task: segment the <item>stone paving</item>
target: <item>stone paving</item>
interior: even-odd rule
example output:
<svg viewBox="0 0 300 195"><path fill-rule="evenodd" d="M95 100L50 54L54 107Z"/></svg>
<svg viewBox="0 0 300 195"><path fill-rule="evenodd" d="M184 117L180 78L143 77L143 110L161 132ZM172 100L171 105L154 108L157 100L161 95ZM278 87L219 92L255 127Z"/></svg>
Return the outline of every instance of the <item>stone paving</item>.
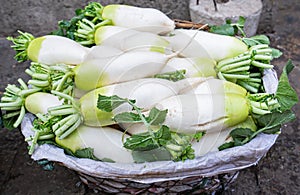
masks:
<svg viewBox="0 0 300 195"><path fill-rule="evenodd" d="M53 194L78 194L83 195L94 194L95 192L86 188L80 181L77 175L72 171L58 165L55 165L54 171L47 171L31 159L27 153L27 145L19 131L9 131L5 129L0 129L0 194L9 195L14 194L18 195ZM299 145L300 133L299 128L300 108L298 104L294 109L298 117L295 121L286 125L282 128L282 132L277 141L264 158L259 162L257 166L251 167L241 171L238 177L228 190L221 194L300 194L300 173L299 169L300 159L300 143ZM300 35L299 31L300 13L300 5L291 0L276 2L276 11L273 12L274 20L274 33L268 34L271 38L273 47L276 47L284 52L284 56L273 62L276 66L275 70L280 73L287 60L292 59L296 67L290 76L290 81L300 95ZM3 91L7 83L16 83L17 78L27 78L24 72L29 63L18 64L13 59L14 52L9 47L9 42L0 37L0 96Z"/></svg>

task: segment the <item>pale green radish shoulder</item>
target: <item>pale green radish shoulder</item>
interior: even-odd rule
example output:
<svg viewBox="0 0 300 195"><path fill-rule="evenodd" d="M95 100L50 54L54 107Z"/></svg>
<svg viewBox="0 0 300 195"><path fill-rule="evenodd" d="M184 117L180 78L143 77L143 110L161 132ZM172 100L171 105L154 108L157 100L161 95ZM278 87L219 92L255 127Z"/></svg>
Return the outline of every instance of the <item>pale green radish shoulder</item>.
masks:
<svg viewBox="0 0 300 195"><path fill-rule="evenodd" d="M112 24L116 26L119 26L128 28L132 28L136 30L150 32L158 34L165 34L171 32L175 27L175 23L170 18L160 11L156 9L150 8L144 8L132 6L115 4L111 4L104 7L102 14L103 19L107 20L111 20Z"/></svg>
<svg viewBox="0 0 300 195"><path fill-rule="evenodd" d="M128 138L129 136L118 130L113 128L107 127L92 127L81 125L71 135L64 139L60 139L56 138L56 143L61 146L70 150L74 153L79 150L88 149L92 149L93 154L96 158L100 160L118 163L133 163L134 161L132 157L131 151L130 151L123 147L123 141L121 140Z"/></svg>
<svg viewBox="0 0 300 195"><path fill-rule="evenodd" d="M109 45L117 43L117 44L123 40L127 37L133 35L134 35L139 31L132 29L119 26L116 26L109 25L105 26L101 26L97 28L94 35L95 43L97 45L105 44Z"/></svg>
<svg viewBox="0 0 300 195"><path fill-rule="evenodd" d="M15 44L12 46L16 51L17 53L15 57L19 62L22 62L28 60L45 64L52 65L61 63L73 65L76 65L82 62L89 49L84 47L78 43L72 40L65 37L53 35L48 35L36 38L34 38L31 34L27 33L19 32L21 35L15 38L9 37L7 38Z"/></svg>

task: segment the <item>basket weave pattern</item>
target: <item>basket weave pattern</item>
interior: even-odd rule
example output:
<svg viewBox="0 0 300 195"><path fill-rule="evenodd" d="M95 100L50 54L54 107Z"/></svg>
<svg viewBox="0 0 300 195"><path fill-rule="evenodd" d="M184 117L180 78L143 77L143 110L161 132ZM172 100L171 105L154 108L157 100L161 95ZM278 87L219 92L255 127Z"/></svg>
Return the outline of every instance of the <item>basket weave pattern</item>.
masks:
<svg viewBox="0 0 300 195"><path fill-rule="evenodd" d="M113 179L93 177L85 174L79 171L78 174L83 183L85 183L87 186L95 191L107 193L120 194L134 194L139 195L154 194L184 194L193 194L210 193L220 191L220 192L225 190L229 184L235 180L239 172L234 172L223 174L218 175L210 177L196 176L185 178L181 180L173 180L153 183L147 184L135 182L124 179Z"/></svg>

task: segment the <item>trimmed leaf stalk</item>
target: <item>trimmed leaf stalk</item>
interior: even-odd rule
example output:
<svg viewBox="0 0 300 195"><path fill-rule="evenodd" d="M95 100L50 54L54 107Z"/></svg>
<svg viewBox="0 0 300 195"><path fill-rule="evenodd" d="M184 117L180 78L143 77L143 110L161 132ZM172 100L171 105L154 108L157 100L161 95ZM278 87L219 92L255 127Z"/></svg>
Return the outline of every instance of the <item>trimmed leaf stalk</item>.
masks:
<svg viewBox="0 0 300 195"><path fill-rule="evenodd" d="M172 132L171 135L171 140L166 143L165 147L170 153L172 157L172 159L176 161L180 160L193 159L195 158L194 150L191 146L191 142L194 138L194 135L189 135L179 134Z"/></svg>
<svg viewBox="0 0 300 195"><path fill-rule="evenodd" d="M24 71L32 78L28 81L28 84L30 84L32 88L38 88L45 92L49 92L52 90L58 91L67 94L71 95L73 93L74 83L74 74L69 66L62 64L61 64L50 66L44 64L33 62L32 62L30 67Z"/></svg>
<svg viewBox="0 0 300 195"><path fill-rule="evenodd" d="M2 116L7 119L9 118L18 116L13 125L14 128L17 128L20 124L25 115L26 110L25 107L25 98L31 94L38 92L41 89L28 89L27 85L25 83L22 79L18 79L18 81L20 85L20 88L15 85L11 85L9 84L5 89L5 91L1 99L0 106L1 110L6 112Z"/></svg>
<svg viewBox="0 0 300 195"><path fill-rule="evenodd" d="M60 117L54 117L50 116L47 114L41 114L39 113L35 115L37 117L34 121L32 130L34 131L34 135L29 137L25 138L26 143L27 142L31 141L31 143L28 154L32 155L38 142L39 141L49 140L53 140L55 138L55 134L53 132L51 127L53 123L60 121Z"/></svg>
<svg viewBox="0 0 300 195"><path fill-rule="evenodd" d="M275 67L269 63L273 58L272 54L272 50L267 44L261 44L250 47L249 51L245 52L238 56L232 58L226 59L219 61L215 68L218 72L218 77L223 80L227 80L232 81L242 86L252 93L257 93L262 86L261 73L255 69L269 69Z"/></svg>

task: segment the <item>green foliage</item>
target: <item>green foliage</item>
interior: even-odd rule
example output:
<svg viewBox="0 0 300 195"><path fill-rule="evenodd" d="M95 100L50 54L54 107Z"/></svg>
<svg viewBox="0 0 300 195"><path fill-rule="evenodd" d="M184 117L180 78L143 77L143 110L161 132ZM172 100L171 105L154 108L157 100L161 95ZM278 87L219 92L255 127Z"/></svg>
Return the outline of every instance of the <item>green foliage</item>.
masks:
<svg viewBox="0 0 300 195"><path fill-rule="evenodd" d="M75 14L75 16L68 21L69 20L62 20L58 22L58 29L50 33L53 35L57 35L66 37L76 41L81 41L81 39L80 38L76 36L76 33L79 28L79 22L83 21L85 19L90 21L95 24L99 23L102 21L101 12L103 8L103 7L100 3L96 2L91 2L83 9L76 9Z"/></svg>
<svg viewBox="0 0 300 195"><path fill-rule="evenodd" d="M75 156L79 158L86 158L95 160L99 160L98 158L94 156L94 150L91 148L83 148L85 149L76 150L74 154L74 156Z"/></svg>
<svg viewBox="0 0 300 195"><path fill-rule="evenodd" d="M240 16L238 21L236 23L232 23L232 21L227 19L226 24L220 25L214 25L210 26L210 30L209 31L213 33L218 34L230 36L234 36L239 34L239 33L244 37L246 36L244 30L243 30L245 22L245 18L241 16Z"/></svg>
<svg viewBox="0 0 300 195"><path fill-rule="evenodd" d="M293 70L294 66L291 60L289 60L285 67L283 69L282 75L281 75L278 86L277 91L275 96L281 106L280 109L282 111L290 110L299 100L298 101L298 96L296 92L289 83L288 74Z"/></svg>
<svg viewBox="0 0 300 195"><path fill-rule="evenodd" d="M18 115L11 117L7 118L4 114L0 119L1 123L0 124L5 127L5 128L9 130L13 130L15 129L14 124L17 119L18 119Z"/></svg>
<svg viewBox="0 0 300 195"><path fill-rule="evenodd" d="M158 131L153 133L153 136L148 132L137 134L132 135L131 137L127 138L125 144L124 142L124 147L131 150L138 151L143 151L155 149L165 145L167 141L169 141L171 138L171 133L168 127L166 126L162 126Z"/></svg>
<svg viewBox="0 0 300 195"><path fill-rule="evenodd" d="M265 35L256 35L249 38L245 37L242 38L242 40L243 42L250 47L255 46L253 45L265 44L269 45L270 43L270 42L269 38Z"/></svg>

